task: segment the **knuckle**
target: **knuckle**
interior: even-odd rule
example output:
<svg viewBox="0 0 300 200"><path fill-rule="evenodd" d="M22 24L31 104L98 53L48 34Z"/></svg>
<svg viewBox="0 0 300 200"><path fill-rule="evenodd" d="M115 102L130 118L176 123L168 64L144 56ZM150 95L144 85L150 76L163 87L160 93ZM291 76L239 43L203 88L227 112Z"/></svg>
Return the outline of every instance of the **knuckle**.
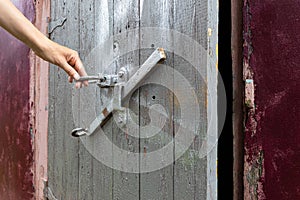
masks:
<svg viewBox="0 0 300 200"><path fill-rule="evenodd" d="M74 50L71 50L74 52L72 53L75 58L78 58L79 56L78 52Z"/></svg>
<svg viewBox="0 0 300 200"><path fill-rule="evenodd" d="M72 68L67 68L69 69L66 69L67 74L70 74L68 75L72 77L75 73Z"/></svg>

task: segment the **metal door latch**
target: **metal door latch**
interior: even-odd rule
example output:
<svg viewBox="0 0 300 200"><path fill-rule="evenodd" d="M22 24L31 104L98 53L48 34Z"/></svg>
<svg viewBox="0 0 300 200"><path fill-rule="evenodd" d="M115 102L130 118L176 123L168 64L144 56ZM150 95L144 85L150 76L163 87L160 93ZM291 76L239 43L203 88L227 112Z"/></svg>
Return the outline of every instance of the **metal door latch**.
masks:
<svg viewBox="0 0 300 200"><path fill-rule="evenodd" d="M146 77L152 72L157 65L159 61L166 59L166 55L163 48L159 48L154 51L141 67L137 71L133 76L128 79L128 72L125 68L121 68L117 74L107 75L99 73L98 75L94 76L89 76L81 77L78 81L87 81L90 83L95 83L101 88L113 87L114 95L112 101L108 103L102 111L91 123L88 128L77 128L72 130L71 135L75 137L87 136L91 135L104 125L113 113L117 113L119 118L119 123L123 123L126 124L126 114L125 109L123 106L123 102L125 102Z"/></svg>

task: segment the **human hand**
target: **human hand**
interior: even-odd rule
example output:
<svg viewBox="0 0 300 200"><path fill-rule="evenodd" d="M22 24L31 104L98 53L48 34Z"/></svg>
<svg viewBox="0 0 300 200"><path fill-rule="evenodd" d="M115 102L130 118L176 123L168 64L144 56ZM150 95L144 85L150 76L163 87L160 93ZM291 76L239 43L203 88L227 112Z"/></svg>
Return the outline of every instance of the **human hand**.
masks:
<svg viewBox="0 0 300 200"><path fill-rule="evenodd" d="M77 52L64 46L58 44L50 40L46 40L48 44L36 51L35 52L38 56L47 61L58 66L64 70L69 76L68 80L72 83L74 79L77 80L82 76L87 76L87 74L83 65ZM82 83L83 82L77 82L76 84L76 88L78 88L82 87ZM88 83L86 80L83 84L87 87Z"/></svg>
<svg viewBox="0 0 300 200"><path fill-rule="evenodd" d="M77 52L64 46L58 44L52 41L40 32L9 0L0 0L0 26L7 30L10 33L23 42L34 51L37 55L43 59L60 67L69 75L69 81L78 80L82 76L86 76L87 74L79 57ZM78 82L77 81L76 86L78 88L82 86L82 83ZM88 82L84 82L83 84L88 86Z"/></svg>

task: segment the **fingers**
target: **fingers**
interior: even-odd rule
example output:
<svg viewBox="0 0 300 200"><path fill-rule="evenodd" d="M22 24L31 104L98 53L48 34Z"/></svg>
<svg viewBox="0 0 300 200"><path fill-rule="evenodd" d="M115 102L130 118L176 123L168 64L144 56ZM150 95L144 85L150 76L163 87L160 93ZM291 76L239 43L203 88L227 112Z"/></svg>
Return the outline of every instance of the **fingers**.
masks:
<svg viewBox="0 0 300 200"><path fill-rule="evenodd" d="M82 83L80 82L76 82L75 84L75 88L80 89L78 88L82 88Z"/></svg>
<svg viewBox="0 0 300 200"><path fill-rule="evenodd" d="M63 68L65 71L69 76L70 78L71 76L71 80L69 77L69 81L72 82L73 79L78 80L80 77L76 70L71 66L67 63L64 63L63 66Z"/></svg>
<svg viewBox="0 0 300 200"><path fill-rule="evenodd" d="M66 62L64 62L62 67L69 76L68 79L68 80L71 84L73 81L73 79L78 80L79 80L80 76L76 70ZM82 86L83 85L79 82L78 81L75 85L76 88L81 88Z"/></svg>
<svg viewBox="0 0 300 200"><path fill-rule="evenodd" d="M64 69L67 74L69 75L68 80L71 84L73 81L73 79L78 80L82 76L87 76L87 74L85 70L78 54L76 51L66 48L68 49L65 49L64 59L60 66ZM82 82L76 82L75 87L77 88L81 88L83 85L88 86L88 82L86 81Z"/></svg>
<svg viewBox="0 0 300 200"><path fill-rule="evenodd" d="M73 82L73 78L70 76L68 76L68 80L71 84Z"/></svg>
<svg viewBox="0 0 300 200"><path fill-rule="evenodd" d="M83 65L80 59L79 60L79 56L75 63L74 67L81 77L82 76L87 76L87 74L84 67L83 66ZM84 81L83 84L86 86L88 86L88 81Z"/></svg>
<svg viewBox="0 0 300 200"><path fill-rule="evenodd" d="M82 87L82 83L80 82L76 82L75 84L75 88L77 88L77 89ZM69 75L68 80L71 84L73 82L73 78L70 76Z"/></svg>

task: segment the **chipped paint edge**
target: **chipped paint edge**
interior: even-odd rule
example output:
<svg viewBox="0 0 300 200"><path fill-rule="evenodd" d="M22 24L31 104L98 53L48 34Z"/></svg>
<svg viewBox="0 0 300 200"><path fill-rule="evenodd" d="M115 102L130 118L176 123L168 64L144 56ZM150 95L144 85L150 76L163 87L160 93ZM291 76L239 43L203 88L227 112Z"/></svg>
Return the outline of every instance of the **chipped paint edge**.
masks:
<svg viewBox="0 0 300 200"><path fill-rule="evenodd" d="M262 145L262 141L258 140L257 130L258 122L256 118L255 93L254 74L253 70L251 66L251 58L253 51L252 41L251 18L251 11L250 0L244 0L243 14L244 18L243 37L244 42L243 57L243 78L245 86L244 97L244 106L245 110L244 123L245 128L244 135L245 139L244 141L245 145L244 150L245 150L244 159L244 199L252 199L256 200L261 199L265 199L265 196L263 187L263 183L265 175L264 166L264 155Z"/></svg>
<svg viewBox="0 0 300 200"><path fill-rule="evenodd" d="M35 195L35 199L41 200L44 199L44 191L43 193L45 187L44 182L47 181L48 155L48 107L48 90L49 64L38 57L31 51L30 56L30 122L32 127L33 133L33 139L32 139L34 151L34 165L33 167ZM47 34L49 17L50 17L50 1L46 0L38 0L35 4L36 15L34 24L42 33Z"/></svg>
<svg viewBox="0 0 300 200"><path fill-rule="evenodd" d="M218 83L218 28L219 6L219 0L208 0L208 28L207 32L208 40L208 53L207 58L208 56L207 71L207 80L208 90L211 94L208 95L217 96L217 92L216 88ZM217 190L218 186L217 167L217 151L218 147L217 145L208 153L207 158L207 200L217 200L218 198ZM209 135L217 137L215 138L209 138L212 140L217 140L218 134L218 123L217 98L212 98L211 102L207 100L208 104L207 115L208 119L211 119L214 123L210 124L212 133L208 133Z"/></svg>

